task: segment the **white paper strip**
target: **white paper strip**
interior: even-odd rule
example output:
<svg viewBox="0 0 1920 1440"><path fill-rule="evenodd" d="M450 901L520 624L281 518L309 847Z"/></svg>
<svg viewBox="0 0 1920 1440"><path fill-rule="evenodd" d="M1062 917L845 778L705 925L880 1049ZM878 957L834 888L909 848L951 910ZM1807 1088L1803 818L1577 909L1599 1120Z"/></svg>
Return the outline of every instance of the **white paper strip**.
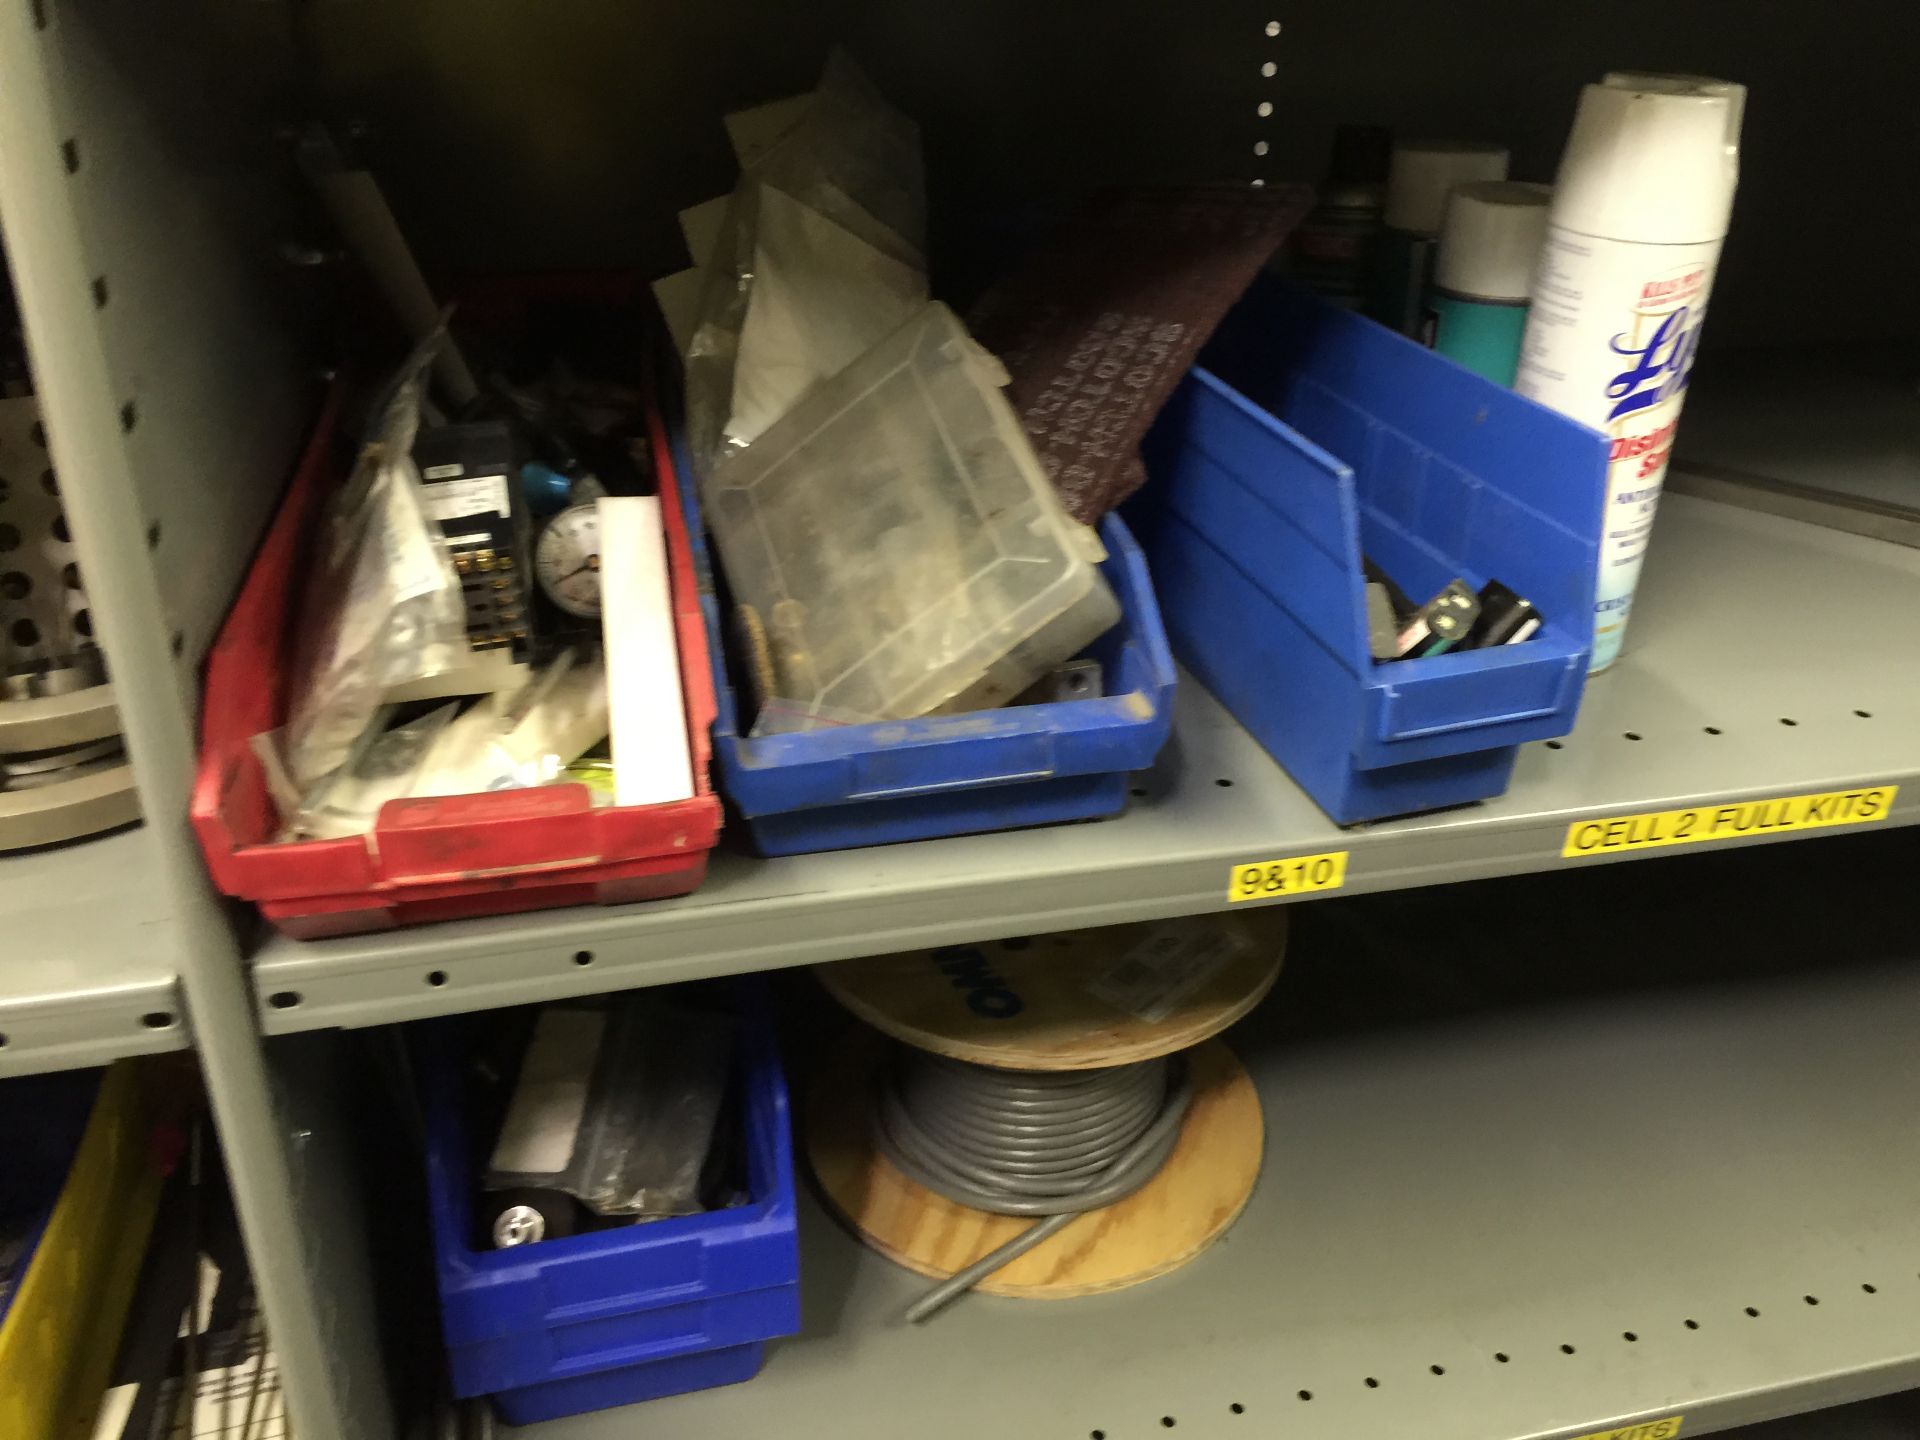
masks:
<svg viewBox="0 0 1920 1440"><path fill-rule="evenodd" d="M692 798L693 782L659 498L655 497L609 497L599 500L603 636L607 670L616 803L622 806L660 803Z"/></svg>

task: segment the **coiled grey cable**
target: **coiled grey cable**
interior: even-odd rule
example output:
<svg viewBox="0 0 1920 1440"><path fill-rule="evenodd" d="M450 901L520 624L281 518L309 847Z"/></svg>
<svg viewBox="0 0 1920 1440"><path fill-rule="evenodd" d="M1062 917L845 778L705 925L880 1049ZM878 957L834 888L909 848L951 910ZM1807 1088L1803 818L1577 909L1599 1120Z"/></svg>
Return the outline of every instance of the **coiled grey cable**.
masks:
<svg viewBox="0 0 1920 1440"><path fill-rule="evenodd" d="M1104 1069L1015 1072L906 1048L882 1080L875 1116L875 1139L885 1156L910 1179L956 1203L998 1214L1041 1217L1030 1229L933 1288L906 1311L909 1321L923 1321L970 1288L1060 1231L1080 1214L1116 1203L1144 1187L1159 1171L1175 1145L1193 1094L1188 1065L1180 1055Z"/></svg>

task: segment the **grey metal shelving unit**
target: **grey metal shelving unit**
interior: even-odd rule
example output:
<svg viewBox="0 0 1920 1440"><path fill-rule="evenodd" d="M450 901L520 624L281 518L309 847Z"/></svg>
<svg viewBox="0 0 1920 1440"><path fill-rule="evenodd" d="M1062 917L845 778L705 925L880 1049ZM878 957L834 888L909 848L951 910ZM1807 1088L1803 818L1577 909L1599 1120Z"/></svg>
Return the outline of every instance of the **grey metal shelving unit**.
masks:
<svg viewBox="0 0 1920 1440"><path fill-rule="evenodd" d="M930 1440L1087 1440L1294 1435L1498 1440L1638 1439L1633 1424L1682 1417L1685 1436L1920 1385L1920 1147L1913 1144L1920 1066L1888 1066L1920 1026L1920 975L1910 963L1842 974L1597 1000L1325 1041L1282 1044L1267 1006L1228 1037L1253 1071L1265 1104L1268 1154L1251 1205L1221 1243L1178 1272L1129 1291L1048 1304L969 1297L923 1327L904 1324L899 1313L927 1284L854 1241L809 1197L802 1214L804 1331L773 1348L753 1382L648 1404L646 1430L684 1440L912 1435ZM609 1440L635 1433L641 1417L618 1409L514 1430L529 1440Z"/></svg>
<svg viewBox="0 0 1920 1440"><path fill-rule="evenodd" d="M588 908L443 924L407 932L319 942L267 941L251 972L271 1032L358 1025L921 946L1225 909L1230 868L1248 862L1347 850L1346 894L1606 862L1561 856L1574 820L1868 787L1899 787L1884 825L1920 822L1920 666L1899 664L1901 616L1920 590L1920 552L1680 496L1662 511L1627 659L1590 685L1577 731L1565 741L1527 747L1508 795L1482 806L1345 830L1337 829L1201 687L1187 680L1176 705L1175 739L1124 817L1094 824L765 861L722 852L702 890L682 900L608 910ZM1781 576L1822 576L1784 608L1776 602ZM1735 643L1766 617L1766 644ZM1677 847L1635 853L1655 857L1687 853Z"/></svg>
<svg viewBox="0 0 1920 1440"><path fill-rule="evenodd" d="M1231 865L1347 850L1346 895L1608 862L1561 857L1573 821L1861 787L1899 787L1883 827L1920 822L1920 679L1907 634L1920 552L1678 495L1666 503L1625 663L1593 685L1574 736L1525 750L1506 798L1452 813L1337 831L1198 686L1184 686L1170 750L1122 818L1097 824L765 862L724 849L699 893L657 905L551 912L304 945L268 937L211 893L183 816L195 745L195 674L318 400L299 335L334 318L302 307L283 256L315 258L282 138L293 123L365 115L389 140L397 212L426 252L495 268L681 264L671 211L731 183L718 112L804 87L828 41L845 36L904 86L940 146L945 212L1138 174L1290 178L1318 168L1335 113L1514 133L1517 170L1544 174L1562 139L1564 98L1607 63L1649 63L1609 48L1621 34L1657 34L1672 64L1734 72L1780 94L1845 87L1850 125L1905 138L1898 56L1920 41L1920 9L1891 12L1869 55L1844 26L1743 23L1646 0L1583 9L1486 1L1504 45L1442 11L1394 7L1398 47L1380 46L1379 7L1333 0L1072 6L736 5L541 7L305 6L293 1L0 0L0 214L53 448L149 824L88 843L0 860L0 1074L193 1044L205 1077L300 1440L392 1440L396 1433L370 1254L389 1213L368 1193L339 1079L347 1027L966 939L1223 908ZM893 1321L912 1283L809 1209L805 1228L807 1328L752 1385L537 1428L539 1437L1010 1434L1119 1440L1151 1431L1546 1440L1684 1412L1689 1433L1920 1383L1920 1240L1911 1048L1920 984L1892 971L1595 1002L1298 1050L1253 1029L1240 1038L1268 1101L1270 1162L1252 1208L1213 1255L1139 1292L1038 1309L971 1300L924 1331ZM1910 194L1883 186L1887 145L1829 145L1811 131L1750 171L1713 335L1749 342L1844 330L1828 289L1804 282L1831 255L1793 166L1818 162L1828 194L1871 196L1886 222L1849 231L1856 273L1904 273ZM1851 466L1877 486L1913 445L1905 374L1822 364L1819 387L1740 391L1688 418L1711 463L1761 471L1772 446L1799 483ZM1462 84L1524 54L1523 81ZM556 132L520 124L523 107L563 119ZM1829 422L1794 418L1824 392Z"/></svg>
<svg viewBox="0 0 1920 1440"><path fill-rule="evenodd" d="M275 108L290 91L289 15L277 6L220 3L164 11L129 0L0 0L0 223L28 337L37 393L147 823L128 834L45 852L0 856L0 897L37 897L0 917L0 1005L47 1035L42 1064L103 1060L144 1047L126 1042L128 1016L173 1016L173 1039L190 1032L206 1084L263 1308L279 1348L288 1407L305 1437L377 1440L389 1427L379 1356L353 1305L323 1294L314 1277L340 1265L326 1203L331 1179L309 1172L304 1096L269 1064L257 1029L230 913L210 887L185 815L196 749L197 665L222 618L319 392L290 321L280 249L292 233Z"/></svg>

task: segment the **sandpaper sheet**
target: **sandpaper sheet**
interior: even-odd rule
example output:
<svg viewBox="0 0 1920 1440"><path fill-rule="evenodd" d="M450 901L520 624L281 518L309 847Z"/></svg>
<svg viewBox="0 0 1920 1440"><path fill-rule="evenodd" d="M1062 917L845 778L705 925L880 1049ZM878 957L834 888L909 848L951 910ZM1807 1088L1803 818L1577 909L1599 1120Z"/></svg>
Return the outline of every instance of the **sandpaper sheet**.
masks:
<svg viewBox="0 0 1920 1440"><path fill-rule="evenodd" d="M1051 237L981 298L968 319L974 336L1001 358L1013 378L1007 394L1055 485L1074 518L1092 524L1132 493L1145 479L1137 447L1204 343L1313 202L1307 186L1210 185L1113 188L1091 194Z"/></svg>

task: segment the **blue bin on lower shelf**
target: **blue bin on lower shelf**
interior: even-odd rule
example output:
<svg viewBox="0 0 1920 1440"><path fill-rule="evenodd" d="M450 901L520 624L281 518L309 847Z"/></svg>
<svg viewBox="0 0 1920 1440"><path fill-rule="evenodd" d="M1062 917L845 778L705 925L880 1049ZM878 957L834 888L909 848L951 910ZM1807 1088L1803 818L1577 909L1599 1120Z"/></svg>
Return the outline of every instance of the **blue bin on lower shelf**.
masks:
<svg viewBox="0 0 1920 1440"><path fill-rule="evenodd" d="M464 1116L454 1021L422 1047L428 1193L443 1330L454 1393L461 1398L489 1395L507 1422L519 1425L750 1379L759 1369L765 1341L797 1332L800 1324L796 1197L788 1096L770 1023L762 1016L743 1022L740 1065L749 1201L729 1209L583 1233L505 1250L473 1249L474 1156Z"/></svg>
<svg viewBox="0 0 1920 1440"><path fill-rule="evenodd" d="M1191 670L1337 823L1348 824L1483 800L1505 791L1519 744L1571 730L1586 680L1609 443L1599 433L1513 393L1380 326L1267 277L1237 305L1159 419L1144 450L1151 479L1130 510L1146 546L1175 650ZM1361 558L1364 554L1419 600L1460 576L1475 589L1496 578L1532 601L1544 626L1524 644L1380 664L1371 659Z"/></svg>
<svg viewBox="0 0 1920 1440"><path fill-rule="evenodd" d="M712 577L694 482L680 483L694 548L715 671L717 706L713 735L724 794L742 816L759 853L788 855L1106 817L1126 808L1131 773L1150 767L1170 734L1176 670L1145 560L1130 531L1116 514L1103 520L1100 533L1109 555L1100 568L1120 601L1122 620L1084 653L1102 665L1104 697L755 738L739 734L740 715L726 660L727 635ZM693 474L678 435L673 452L682 476Z"/></svg>

